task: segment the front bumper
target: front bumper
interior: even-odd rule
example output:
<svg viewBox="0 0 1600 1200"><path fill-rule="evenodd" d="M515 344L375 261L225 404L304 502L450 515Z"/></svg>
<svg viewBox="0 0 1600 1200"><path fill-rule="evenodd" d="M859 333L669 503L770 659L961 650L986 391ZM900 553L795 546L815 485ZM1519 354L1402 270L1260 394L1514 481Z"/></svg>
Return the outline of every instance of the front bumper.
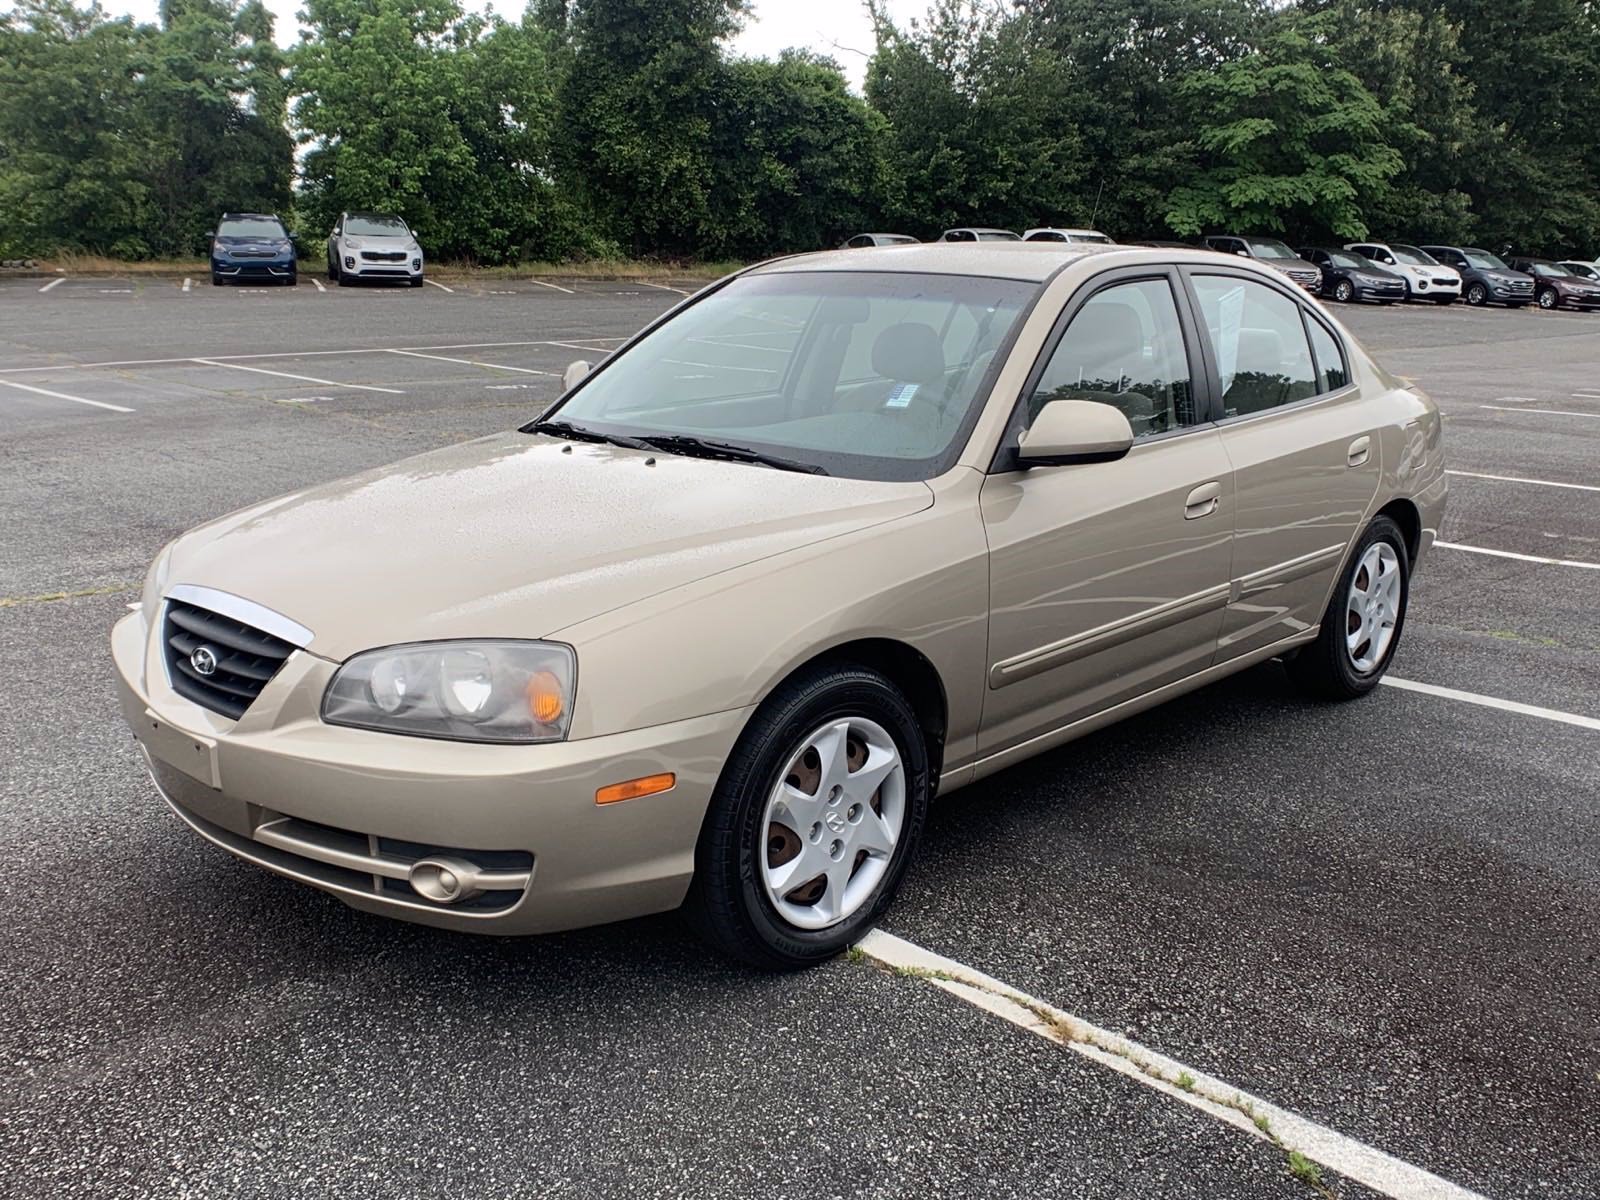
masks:
<svg viewBox="0 0 1600 1200"><path fill-rule="evenodd" d="M1356 294L1359 299L1369 301L1391 301L1403 300L1407 295L1404 284L1386 285L1356 284Z"/></svg>
<svg viewBox="0 0 1600 1200"><path fill-rule="evenodd" d="M420 254L404 256L400 259L370 257L373 252L347 250L340 251L340 265L345 275L366 278L392 278L415 279L424 275L424 261Z"/></svg>
<svg viewBox="0 0 1600 1200"><path fill-rule="evenodd" d="M212 257L211 270L214 275L231 279L267 279L280 280L294 277L296 273L296 262L292 259L227 259Z"/></svg>
<svg viewBox="0 0 1600 1200"><path fill-rule="evenodd" d="M718 775L749 714L743 708L614 735L548 745L492 747L330 727L318 717L322 694L337 665L306 651L295 651L237 723L194 704L172 690L142 611L117 623L111 639L121 706L162 796L195 831L241 858L332 893L362 910L450 929L501 934L539 933L590 925L671 909L681 903L692 874L696 840ZM450 857L484 873L482 894L451 905L430 900L406 881L414 862ZM671 791L616 804L596 806L595 791L605 785L665 771L678 776Z"/></svg>
<svg viewBox="0 0 1600 1200"><path fill-rule="evenodd" d="M1463 290L1462 281L1458 278L1452 280L1441 276L1432 276L1425 278L1419 278L1407 275L1406 286L1410 296L1432 298L1446 295L1459 298Z"/></svg>

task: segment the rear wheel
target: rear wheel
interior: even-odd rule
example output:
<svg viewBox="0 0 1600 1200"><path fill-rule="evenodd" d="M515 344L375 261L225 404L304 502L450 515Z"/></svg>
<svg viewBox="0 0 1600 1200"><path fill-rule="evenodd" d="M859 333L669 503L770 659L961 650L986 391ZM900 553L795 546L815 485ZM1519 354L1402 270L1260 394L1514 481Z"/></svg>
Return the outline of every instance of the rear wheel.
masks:
<svg viewBox="0 0 1600 1200"><path fill-rule="evenodd" d="M930 765L923 734L907 699L890 681L873 671L846 663L821 667L782 686L756 713L724 766L697 845L695 877L684 910L691 923L710 944L745 963L765 969L796 969L826 961L854 943L874 924L895 893L919 842L930 794Z"/></svg>
<svg viewBox="0 0 1600 1200"><path fill-rule="evenodd" d="M1486 305L1488 301L1488 291L1485 285L1481 283L1472 283L1465 291L1464 296L1468 304L1475 307L1480 307Z"/></svg>
<svg viewBox="0 0 1600 1200"><path fill-rule="evenodd" d="M1310 694L1329 699L1351 699L1365 694L1377 685L1389 665L1399 641L1409 596L1409 557L1403 532L1390 517L1378 517L1365 531L1340 578L1322 620L1319 636L1285 663L1292 678Z"/></svg>

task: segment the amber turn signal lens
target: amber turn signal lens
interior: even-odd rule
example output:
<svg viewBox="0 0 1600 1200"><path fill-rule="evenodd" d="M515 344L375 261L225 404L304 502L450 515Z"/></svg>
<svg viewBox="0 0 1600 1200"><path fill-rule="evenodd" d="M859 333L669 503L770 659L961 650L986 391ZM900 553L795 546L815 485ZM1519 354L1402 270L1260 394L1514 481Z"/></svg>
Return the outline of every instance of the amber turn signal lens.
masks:
<svg viewBox="0 0 1600 1200"><path fill-rule="evenodd" d="M560 684L554 674L548 671L537 671L529 680L526 691L529 710L534 719L543 724L554 724L562 716L564 704Z"/></svg>
<svg viewBox="0 0 1600 1200"><path fill-rule="evenodd" d="M675 774L668 772L648 776L600 788L596 793L595 800L598 805L604 805L664 792L672 789L675 785Z"/></svg>

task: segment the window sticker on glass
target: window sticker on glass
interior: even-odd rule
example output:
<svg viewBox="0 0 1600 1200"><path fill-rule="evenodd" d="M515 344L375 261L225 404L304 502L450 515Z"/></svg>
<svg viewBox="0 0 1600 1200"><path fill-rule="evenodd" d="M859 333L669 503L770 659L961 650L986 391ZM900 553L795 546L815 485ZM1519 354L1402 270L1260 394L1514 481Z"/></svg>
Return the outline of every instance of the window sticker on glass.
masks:
<svg viewBox="0 0 1600 1200"><path fill-rule="evenodd" d="M920 386L916 384L900 384L890 390L885 404L885 408L898 409L903 409L908 407Z"/></svg>
<svg viewBox="0 0 1600 1200"><path fill-rule="evenodd" d="M1225 393L1231 387L1237 368L1237 360L1244 305L1244 289L1240 285L1224 293L1218 298L1216 312L1219 327L1217 331L1217 347L1222 388Z"/></svg>

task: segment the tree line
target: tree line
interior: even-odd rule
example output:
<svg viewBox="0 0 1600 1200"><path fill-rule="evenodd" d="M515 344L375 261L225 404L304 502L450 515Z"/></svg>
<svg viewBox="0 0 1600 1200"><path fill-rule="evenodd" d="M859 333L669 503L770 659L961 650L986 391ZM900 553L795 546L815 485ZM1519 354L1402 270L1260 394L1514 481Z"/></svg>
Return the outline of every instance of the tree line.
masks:
<svg viewBox="0 0 1600 1200"><path fill-rule="evenodd" d="M316 239L345 208L399 212L434 256L488 263L632 255L738 259L832 245L854 231L883 228L928 237L951 225L1095 224L1118 237L1184 237L1225 230L1340 242L1375 236L1591 257L1600 246L1600 15L1593 0L936 0L923 18L898 26L868 0L877 39L862 95L852 94L836 61L798 50L773 60L733 57L725 47L747 12L743 0L533 0L516 23L465 10L457 0L305 0L301 41L281 51L262 0L162 0L158 22L143 25L65 0L20 0L0 21L0 253L76 250L134 258L195 255L221 210L278 211Z"/></svg>

